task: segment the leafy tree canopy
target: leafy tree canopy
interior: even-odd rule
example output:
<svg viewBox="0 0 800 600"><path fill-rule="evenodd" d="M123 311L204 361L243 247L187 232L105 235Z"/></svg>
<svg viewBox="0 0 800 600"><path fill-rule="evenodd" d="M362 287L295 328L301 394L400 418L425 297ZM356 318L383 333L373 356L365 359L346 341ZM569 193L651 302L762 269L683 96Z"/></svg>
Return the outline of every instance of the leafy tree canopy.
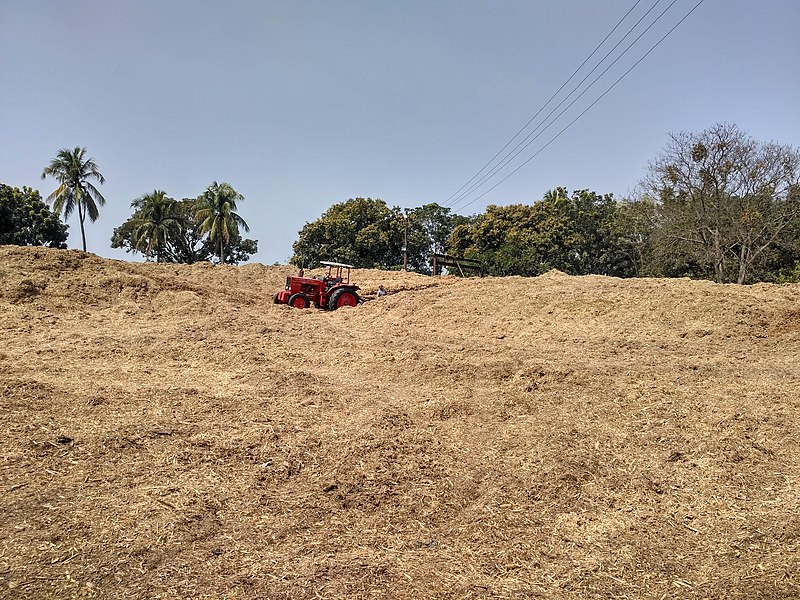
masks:
<svg viewBox="0 0 800 600"><path fill-rule="evenodd" d="M450 209L434 203L404 210L397 207L389 207L383 200L359 197L332 205L320 218L305 225L299 233L298 239L293 246L292 264L313 268L322 260L331 260L348 263L363 268L396 268L403 263L403 249L406 241L408 268L417 272L430 273L432 252L443 252L454 227L467 219L450 214Z"/></svg>
<svg viewBox="0 0 800 600"><path fill-rule="evenodd" d="M229 183L217 183L215 180L197 200L195 208L195 215L199 223L199 229L201 234L208 234L210 240L215 243L220 263L225 264L225 250L232 240L240 237L239 228L249 231L247 223L236 213L237 207L237 202L243 201L244 197L233 189Z"/></svg>
<svg viewBox="0 0 800 600"><path fill-rule="evenodd" d="M633 267L624 250L618 224L618 206L610 194L602 195L586 190L575 191L571 196L565 188L560 187L548 192L542 200L530 205L488 206L486 213L468 223L455 227L448 244L451 253L481 260L493 275L538 275L550 269L556 269L575 275L592 273L625 276L633 274Z"/></svg>
<svg viewBox="0 0 800 600"><path fill-rule="evenodd" d="M134 200L131 205L136 211L133 223L135 227L131 233L131 240L136 249L150 256L155 255L157 262L161 262L167 251L167 245L170 238L178 236L185 220L185 215L181 214L179 204L167 196L163 190L157 190Z"/></svg>
<svg viewBox="0 0 800 600"><path fill-rule="evenodd" d="M448 240L456 227L469 221L468 217L452 214L450 208L443 207L435 203L431 203L407 210L408 228L408 268L421 273L430 274L432 265L432 253L446 253Z"/></svg>
<svg viewBox="0 0 800 600"><path fill-rule="evenodd" d="M201 222L197 214L198 199L186 198L178 202L165 194L161 197L158 190L134 201L131 206L136 209L133 215L120 226L114 229L111 244L113 248L124 248L129 252L140 252L149 260L188 264L204 261L211 261L219 256L218 244L201 231ZM250 256L257 252L257 240L243 239L238 231L231 233L225 248L226 264L238 264L249 260Z"/></svg>
<svg viewBox="0 0 800 600"><path fill-rule="evenodd" d="M294 254L291 260L292 264L309 267L317 266L322 259L348 263L362 268L387 267L402 263L403 215L399 208L389 208L383 200L367 198L354 198L331 206L319 219L305 225L299 233L298 239L293 245Z"/></svg>
<svg viewBox="0 0 800 600"><path fill-rule="evenodd" d="M0 183L0 244L46 246L66 249L67 227L47 206L42 200L38 191L25 187L22 190Z"/></svg>

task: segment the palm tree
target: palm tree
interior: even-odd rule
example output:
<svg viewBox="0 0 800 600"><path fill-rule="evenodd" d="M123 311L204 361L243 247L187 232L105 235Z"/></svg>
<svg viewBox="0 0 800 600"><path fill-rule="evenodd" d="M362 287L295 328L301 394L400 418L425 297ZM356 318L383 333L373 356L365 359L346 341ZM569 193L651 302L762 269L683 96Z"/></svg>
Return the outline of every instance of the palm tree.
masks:
<svg viewBox="0 0 800 600"><path fill-rule="evenodd" d="M208 233L211 241L218 243L220 264L224 264L224 247L229 241L232 234L237 234L240 226L246 231L249 231L249 227L241 217L235 213L237 201L243 201L244 197L233 189L228 183L218 184L215 180L198 199L196 211L196 218L201 221L199 229L202 234Z"/></svg>
<svg viewBox="0 0 800 600"><path fill-rule="evenodd" d="M157 262L161 262L168 239L176 232L180 230L182 222L177 210L176 201L168 197L163 190L155 190L151 193L141 196L132 202L131 206L136 209L134 222L135 228L131 236L133 248L142 252L146 255L155 254Z"/></svg>
<svg viewBox="0 0 800 600"><path fill-rule="evenodd" d="M102 195L89 180L94 179L103 184L105 180L93 159L86 157L86 148L75 147L72 151L65 148L60 150L57 155L43 171L41 176L43 180L48 176L55 178L60 184L56 190L47 197L48 201L53 201L53 209L56 214L63 214L65 221L77 207L80 222L83 250L87 251L84 224L87 215L92 222L96 221L99 215L98 206L105 205L105 200Z"/></svg>

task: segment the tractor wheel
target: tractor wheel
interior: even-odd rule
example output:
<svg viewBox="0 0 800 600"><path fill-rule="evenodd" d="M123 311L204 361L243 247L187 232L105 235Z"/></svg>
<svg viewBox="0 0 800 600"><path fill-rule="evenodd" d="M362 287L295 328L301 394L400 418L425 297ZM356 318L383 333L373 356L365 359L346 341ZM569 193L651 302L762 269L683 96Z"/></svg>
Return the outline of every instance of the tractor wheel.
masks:
<svg viewBox="0 0 800 600"><path fill-rule="evenodd" d="M278 304L280 303L279 299L278 294L275 294L273 297L273 302L274 304Z"/></svg>
<svg viewBox="0 0 800 600"><path fill-rule="evenodd" d="M310 303L308 297L301 293L297 293L290 296L288 303L291 307L304 309L309 307Z"/></svg>
<svg viewBox="0 0 800 600"><path fill-rule="evenodd" d="M344 288L344 289L335 290L331 296L329 301L328 308L331 310L335 310L344 306L356 306L358 302L355 292L349 289Z"/></svg>

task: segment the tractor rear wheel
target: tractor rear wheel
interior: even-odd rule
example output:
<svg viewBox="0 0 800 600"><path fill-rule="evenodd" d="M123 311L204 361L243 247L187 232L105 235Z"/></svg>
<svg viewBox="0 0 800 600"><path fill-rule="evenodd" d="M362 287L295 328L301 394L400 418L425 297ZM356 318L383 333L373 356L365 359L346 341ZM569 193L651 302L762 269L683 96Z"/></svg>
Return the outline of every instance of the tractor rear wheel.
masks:
<svg viewBox="0 0 800 600"><path fill-rule="evenodd" d="M308 297L301 293L296 293L289 297L288 303L291 307L304 309L309 307L310 303Z"/></svg>
<svg viewBox="0 0 800 600"><path fill-rule="evenodd" d="M327 307L331 310L335 310L344 306L356 306L358 302L358 298L354 291L346 288L336 290L332 293Z"/></svg>

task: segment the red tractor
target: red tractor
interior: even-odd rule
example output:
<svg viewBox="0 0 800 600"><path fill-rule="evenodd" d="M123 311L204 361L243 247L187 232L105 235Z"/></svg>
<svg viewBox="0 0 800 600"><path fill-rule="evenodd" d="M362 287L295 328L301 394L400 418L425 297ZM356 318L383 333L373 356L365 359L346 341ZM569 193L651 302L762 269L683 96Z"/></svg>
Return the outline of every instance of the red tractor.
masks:
<svg viewBox="0 0 800 600"><path fill-rule="evenodd" d="M357 285L350 283L350 270L354 267L346 264L322 261L321 264L327 267L326 275L319 277L287 276L285 289L277 293L274 297L275 304L287 304L296 308L307 308L313 303L315 307L332 310L345 306L355 306L363 301L356 292L360 289Z"/></svg>

